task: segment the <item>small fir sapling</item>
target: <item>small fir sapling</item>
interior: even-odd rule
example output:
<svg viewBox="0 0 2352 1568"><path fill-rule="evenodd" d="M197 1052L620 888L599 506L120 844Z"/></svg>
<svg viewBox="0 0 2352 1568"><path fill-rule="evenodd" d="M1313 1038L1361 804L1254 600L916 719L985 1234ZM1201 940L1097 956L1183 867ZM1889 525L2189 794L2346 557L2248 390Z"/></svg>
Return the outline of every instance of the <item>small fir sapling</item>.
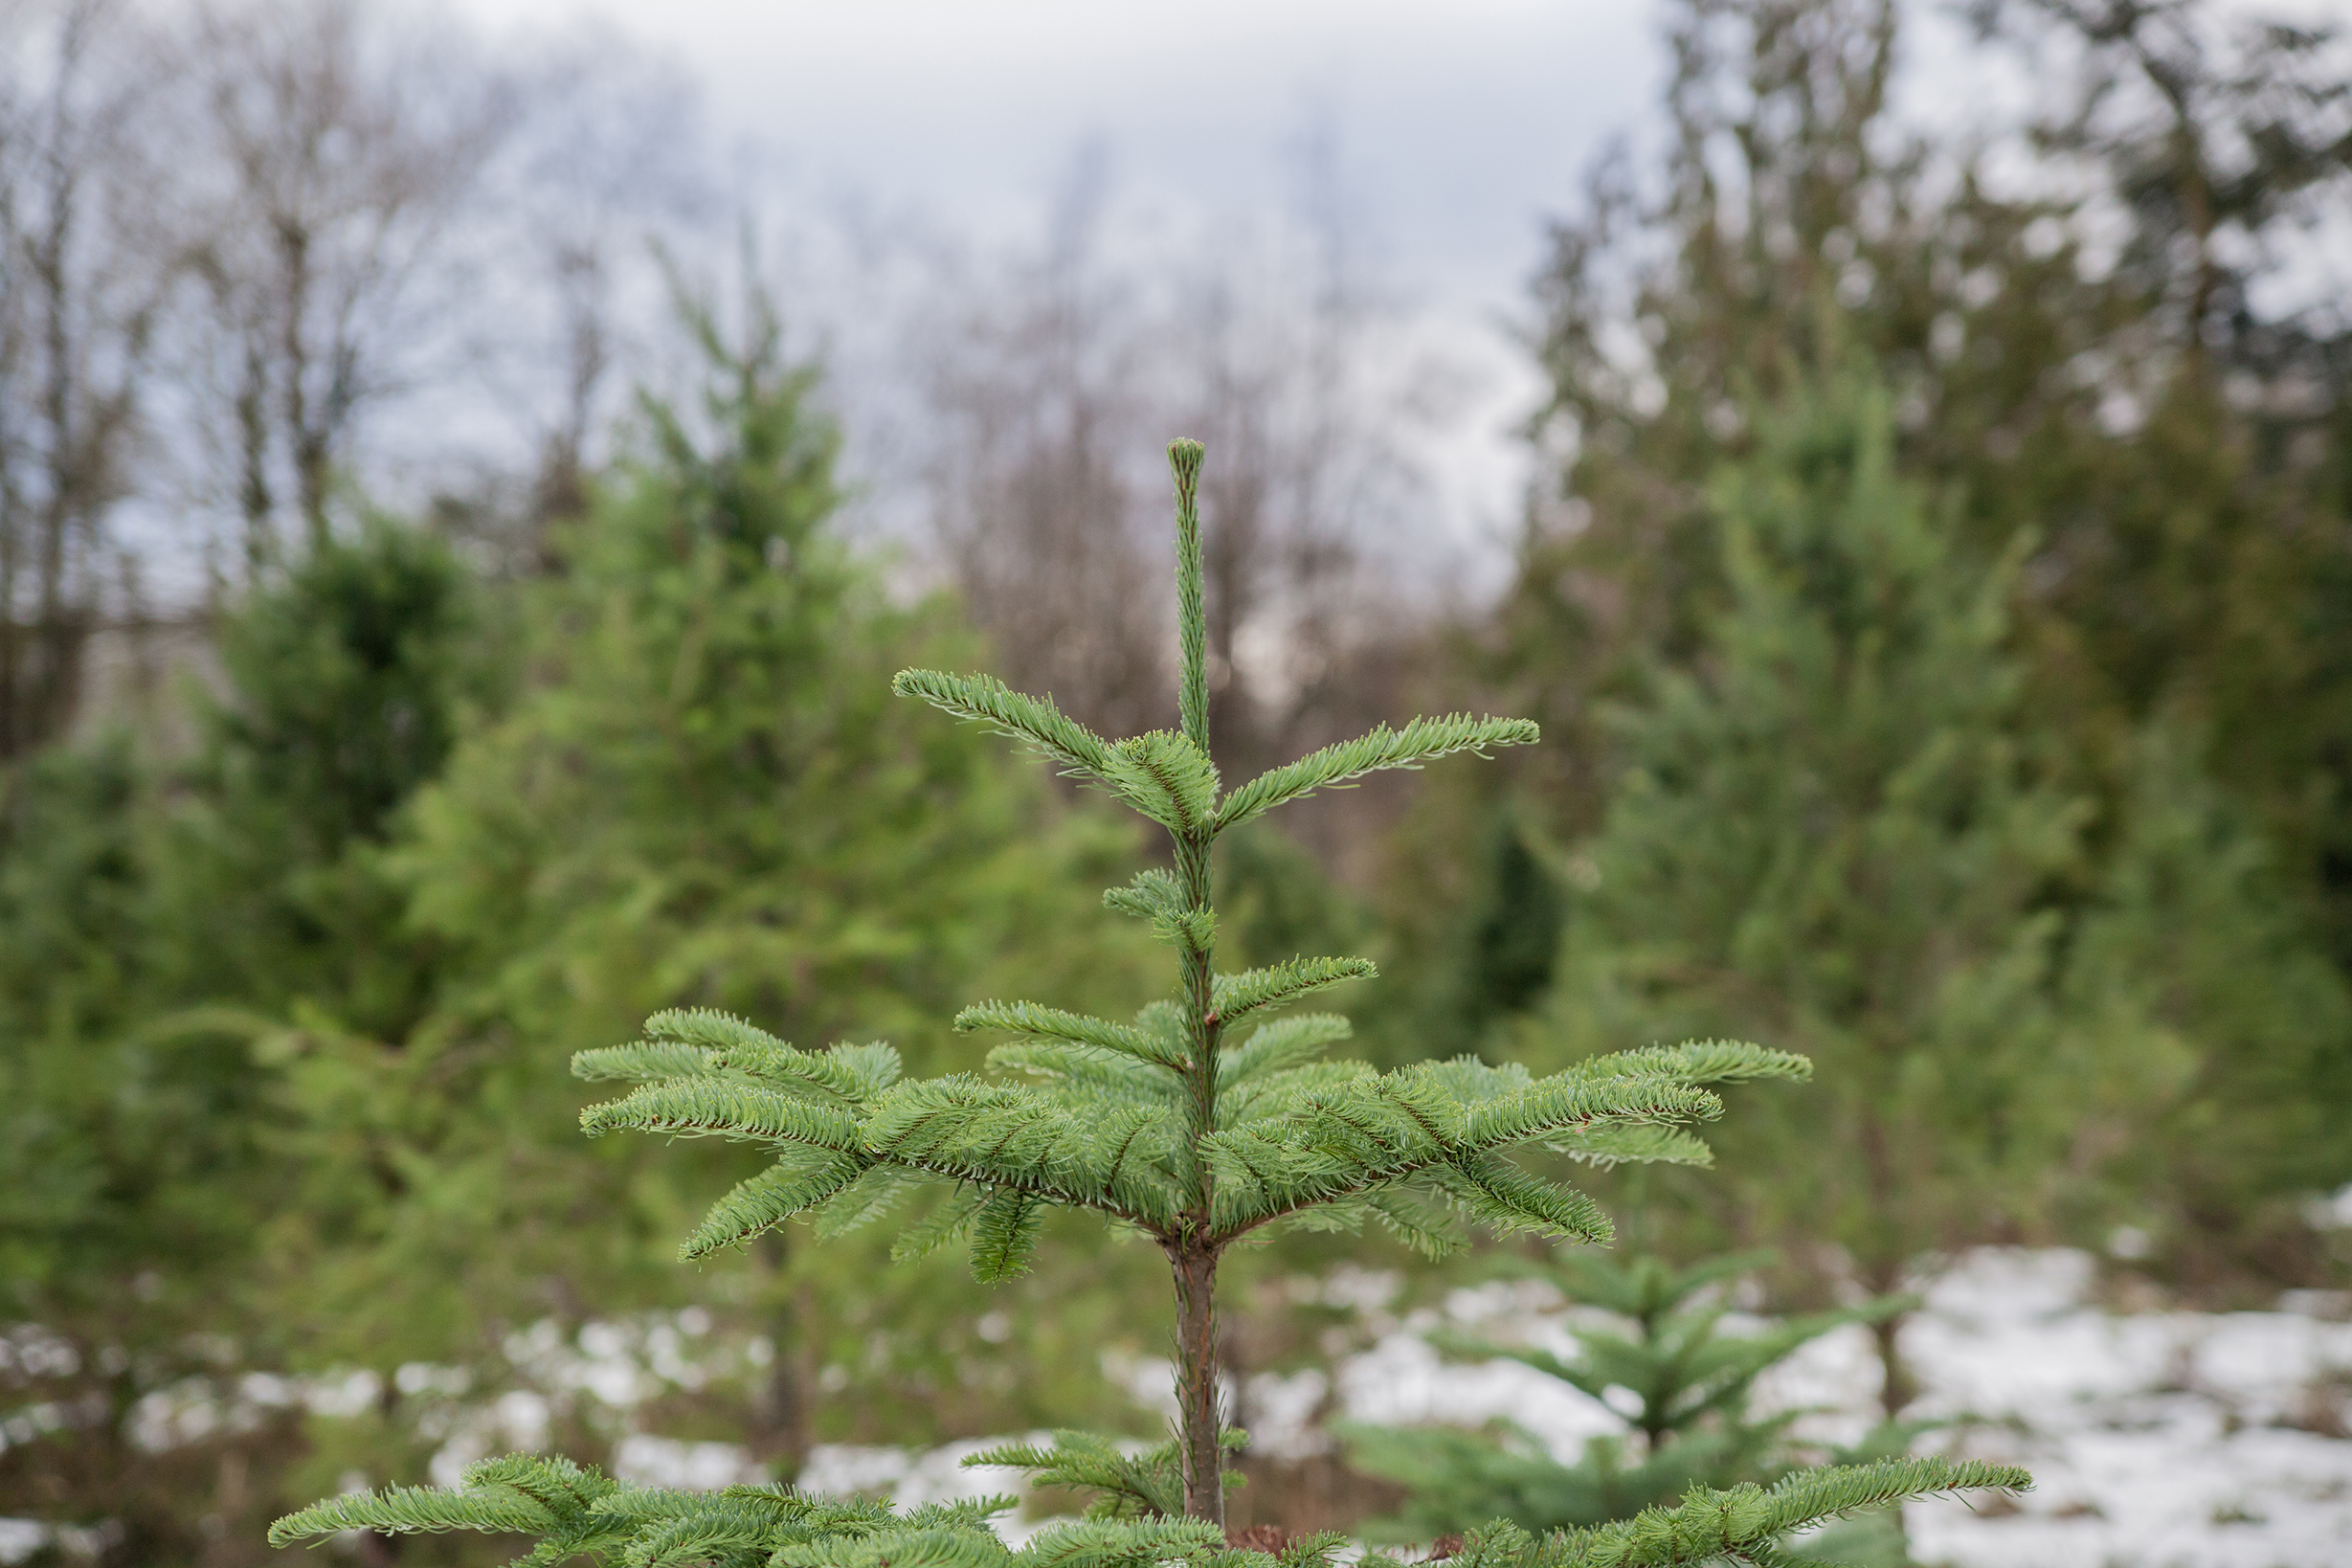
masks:
<svg viewBox="0 0 2352 1568"><path fill-rule="evenodd" d="M576 1073L639 1086L582 1113L591 1135L624 1130L750 1141L774 1153L774 1164L720 1198L682 1250L693 1260L805 1216L822 1237L914 1207L894 1252L908 1258L961 1241L982 1284L1021 1273L1048 1208L1088 1209L1162 1248L1175 1285L1178 1412L1173 1442L1139 1457L1080 1433L976 1458L1029 1467L1042 1480L1100 1494L1087 1519L1047 1529L1014 1553L987 1526L1011 1499L895 1511L761 1486L701 1494L626 1487L566 1461L516 1455L474 1467L458 1490L394 1488L325 1501L278 1522L275 1543L348 1531L486 1530L538 1534L531 1563L615 1553L630 1563L792 1568L978 1568L1190 1562L1269 1568L1273 1557L1226 1543L1215 1283L1226 1248L1278 1227L1382 1228L1433 1252L1455 1244L1467 1226L1604 1243L1610 1223L1587 1196L1508 1156L1533 1150L1593 1163L1709 1158L1689 1126L1721 1112L1711 1084L1806 1076L1803 1059L1746 1043L1705 1042L1602 1056L1544 1079L1467 1057L1384 1072L1322 1057L1350 1028L1333 1014L1275 1015L1312 993L1373 973L1360 958L1304 957L1234 974L1216 972L1210 853L1218 836L1293 799L1376 772L1537 739L1532 722L1459 715L1377 728L1224 791L1210 756L1200 536L1195 502L1202 447L1179 440L1169 449L1176 488L1181 727L1113 742L990 678L908 669L895 689L1008 736L1167 829L1174 862L1105 895L1109 907L1142 919L1177 952L1177 993L1123 1023L1028 1001L983 1001L958 1016L958 1028L1011 1036L988 1059L1004 1076L902 1080L896 1052L879 1042L802 1051L727 1015L690 1008L655 1015L638 1043L579 1053ZM1807 1472L1768 1489L1693 1490L1681 1504L1617 1524L1535 1538L1504 1522L1468 1539L1460 1558L1483 1568L1789 1561L1779 1543L1787 1533L1845 1512L1931 1491L2029 1485L2022 1470L1913 1459ZM1285 1547L1288 1568L1332 1561L1340 1537L1322 1534Z"/></svg>
<svg viewBox="0 0 2352 1568"><path fill-rule="evenodd" d="M1725 1332L1726 1283L1775 1262L1771 1251L1728 1255L1678 1268L1653 1256L1640 1256L1621 1265L1602 1255L1563 1249L1542 1263L1512 1258L1504 1270L1551 1284L1569 1304L1604 1310L1606 1320L1572 1317L1564 1323L1577 1347L1568 1355L1456 1333L1433 1336L1442 1352L1463 1360L1512 1359L1605 1403L1613 1390L1632 1407L1610 1402L1625 1431L1591 1438L1574 1465L1555 1460L1533 1436L1516 1428L1492 1436L1447 1428L1351 1425L1341 1428L1354 1467L1403 1486L1409 1496L1394 1525L1399 1534L1423 1539L1505 1515L1532 1530L1595 1524L1624 1518L1681 1495L1693 1484L1714 1488L1775 1481L1796 1466L1787 1430L1800 1410L1757 1417L1748 1404L1757 1378L1803 1346L1844 1325L1882 1321L1915 1305L1905 1297L1880 1297L1848 1308L1770 1321L1749 1332ZM1889 1425L1864 1444L1870 1451L1901 1446L1916 1430Z"/></svg>

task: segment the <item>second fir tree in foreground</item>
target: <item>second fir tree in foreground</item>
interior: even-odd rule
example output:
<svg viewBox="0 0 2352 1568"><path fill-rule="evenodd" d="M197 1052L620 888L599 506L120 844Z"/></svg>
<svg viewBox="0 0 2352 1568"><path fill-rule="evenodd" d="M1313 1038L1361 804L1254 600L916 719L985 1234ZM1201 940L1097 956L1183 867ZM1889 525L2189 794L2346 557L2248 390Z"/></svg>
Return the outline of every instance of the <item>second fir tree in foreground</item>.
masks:
<svg viewBox="0 0 2352 1568"><path fill-rule="evenodd" d="M1170 447L1176 490L1181 728L1113 742L990 678L910 670L895 689L1010 736L1167 829L1174 869L1147 871L1105 897L1176 951L1177 992L1123 1023L1026 1001L978 1003L958 1017L958 1028L1010 1034L988 1063L1027 1082L962 1074L905 1082L895 1051L881 1042L802 1051L730 1017L696 1009L657 1014L638 1043L580 1053L576 1073L640 1086L582 1114L591 1134L624 1130L750 1141L774 1153L774 1163L721 1198L682 1250L696 1259L800 1217L831 1235L917 1205L894 1251L904 1259L962 1241L983 1284L1021 1273L1049 1208L1091 1209L1163 1249L1175 1287L1179 1416L1174 1443L1139 1459L1075 1433L1049 1448L983 1455L1102 1495L1087 1520L1042 1532L1013 1554L986 1525L1010 1499L901 1512L762 1486L691 1494L625 1488L564 1461L517 1456L477 1467L459 1490L395 1488L326 1501L279 1522L279 1543L349 1529L523 1531L541 1536L534 1562L616 1552L632 1563L989 1568L991 1564L1270 1563L1225 1543L1215 1290L1225 1249L1273 1226L1359 1230L1369 1222L1432 1252L1458 1243L1467 1224L1593 1243L1608 1240L1609 1222L1587 1196L1510 1157L1534 1150L1591 1163L1709 1158L1688 1126L1721 1113L1710 1084L1807 1074L1803 1059L1744 1043L1696 1042L1602 1056L1544 1079L1467 1057L1384 1072L1322 1057L1350 1028L1333 1014L1275 1015L1312 993L1373 973L1360 958L1303 958L1234 974L1215 972L1210 851L1218 836L1285 803L1374 772L1538 738L1529 721L1457 716L1375 729L1224 792L1210 757L1196 441ZM1502 1522L1463 1549L1467 1563L1552 1568L1583 1564L1787 1563L1786 1534L1846 1512L1939 1490L2028 1485L2017 1469L1922 1459L1805 1472L1771 1488L1693 1489L1678 1507L1537 1540ZM1327 1562L1339 1538L1295 1542L1286 1563Z"/></svg>

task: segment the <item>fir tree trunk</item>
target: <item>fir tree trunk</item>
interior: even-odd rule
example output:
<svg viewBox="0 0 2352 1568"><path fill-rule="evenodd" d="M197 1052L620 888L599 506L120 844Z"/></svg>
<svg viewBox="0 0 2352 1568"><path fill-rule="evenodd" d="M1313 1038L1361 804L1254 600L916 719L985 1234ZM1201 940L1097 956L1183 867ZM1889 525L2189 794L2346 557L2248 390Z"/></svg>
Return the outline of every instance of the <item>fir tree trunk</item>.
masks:
<svg viewBox="0 0 2352 1568"><path fill-rule="evenodd" d="M815 1393L818 1373L816 1346L817 1316L814 1293L807 1281L792 1281L790 1245L781 1231L773 1231L759 1241L775 1304L770 1327L775 1354L768 1378L754 1400L752 1431L754 1453L763 1460L777 1461L795 1477L814 1445Z"/></svg>
<svg viewBox="0 0 2352 1568"><path fill-rule="evenodd" d="M1874 1234L1862 1270L1863 1282L1872 1295L1891 1295L1901 1288L1907 1261L1901 1248L1902 1230L1893 1216L1902 1195L1893 1163L1889 1131L1878 1116L1866 1110L1860 1121L1860 1142L1869 1180ZM1872 1333L1882 1370L1880 1400L1883 1413L1892 1420L1916 1396L1915 1386L1900 1356L1898 1335L1903 1318L1899 1315L1873 1323Z"/></svg>
<svg viewBox="0 0 2352 1568"><path fill-rule="evenodd" d="M1882 1367L1880 1400L1884 1416L1894 1419L1917 1396L1917 1386L1899 1351L1899 1333L1908 1314L1900 1314L1873 1322L1871 1330Z"/></svg>
<svg viewBox="0 0 2352 1568"><path fill-rule="evenodd" d="M1193 1156L1193 1192L1184 1238L1170 1246L1177 1302L1177 1392L1186 1514L1224 1528L1218 1344L1213 1300L1219 1249L1207 1240L1214 1232L1214 1179L1200 1154L1200 1141L1216 1129L1216 1071L1221 1026L1216 1005L1211 942L1190 934L1181 944L1180 965L1192 1060L1185 1071L1191 1092L1188 1137ZM1201 450L1198 441L1178 440L1168 449L1177 491L1177 564L1180 729L1204 758L1210 754L1203 565L1196 500ZM1176 865L1190 909L1205 913L1212 908L1212 825L1204 823L1176 832Z"/></svg>
<svg viewBox="0 0 2352 1568"><path fill-rule="evenodd" d="M1180 1444L1188 1515L1224 1526L1219 1389L1220 1357L1214 1302L1218 1249L1201 1240L1212 1233L1214 1179L1198 1154L1198 1141L1215 1128L1215 1064L1221 1030L1214 1009L1212 955L1207 947L1187 942L1182 956L1185 995L1192 1026L1193 1062L1188 1073L1193 1094L1189 1132L1195 1151L1195 1193L1187 1239L1170 1246L1177 1302L1176 1334ZM1195 908L1209 907L1209 856L1206 842L1179 844L1177 860Z"/></svg>
<svg viewBox="0 0 2352 1568"><path fill-rule="evenodd" d="M1217 1258L1214 1252L1184 1247L1171 1252L1176 1299L1177 1380L1178 1415L1186 1514L1223 1528L1222 1457L1220 1445L1219 1354L1214 1297Z"/></svg>

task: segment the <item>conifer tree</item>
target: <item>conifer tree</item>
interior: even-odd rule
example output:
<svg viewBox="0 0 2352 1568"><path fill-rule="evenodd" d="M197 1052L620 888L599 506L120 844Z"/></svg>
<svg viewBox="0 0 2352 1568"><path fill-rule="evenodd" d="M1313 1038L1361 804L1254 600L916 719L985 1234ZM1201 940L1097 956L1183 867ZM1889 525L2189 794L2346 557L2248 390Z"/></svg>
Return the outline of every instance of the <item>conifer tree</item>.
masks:
<svg viewBox="0 0 2352 1568"><path fill-rule="evenodd" d="M1804 1345L1843 1326L1893 1316L1910 1304L1895 1296L1770 1322L1755 1332L1726 1332L1725 1283L1777 1261L1771 1252L1735 1253L1678 1267L1648 1254L1620 1264L1601 1254L1564 1250L1540 1264L1517 1260L1517 1271L1556 1287L1567 1302L1605 1311L1608 1320L1571 1319L1565 1325L1578 1348L1565 1357L1538 1347L1450 1333L1434 1340L1448 1355L1465 1360L1512 1359L1601 1401L1613 1390L1632 1395L1630 1411L1612 1405L1625 1431L1592 1437L1574 1465L1554 1460L1532 1435L1513 1429L1502 1441L1448 1428L1352 1426L1345 1431L1354 1466L1406 1487L1409 1497L1398 1523L1417 1539L1459 1532L1499 1514L1533 1529L1622 1520L1680 1494L1694 1482L1717 1488L1777 1479L1794 1466L1787 1432L1799 1410L1757 1416L1748 1403L1757 1378Z"/></svg>
<svg viewBox="0 0 2352 1568"><path fill-rule="evenodd" d="M452 1408L478 1413L515 1389L555 1396L558 1444L585 1457L645 1411L591 1395L570 1400L504 1349L516 1332L575 1333L593 1320L631 1325L696 1304L709 1320L706 1363L733 1368L661 1396L691 1404L704 1436L728 1438L790 1473L818 1439L818 1380L834 1366L850 1375L825 1438L926 1444L986 1419L1013 1429L1098 1422L1131 1402L1056 1341L1113 1315L1112 1280L1149 1272L1149 1259L1123 1251L1056 1315L1022 1311L1019 1293L992 1304L1014 1325L1002 1345L977 1335L952 1260L889 1270L879 1227L818 1253L800 1233L766 1235L718 1288L673 1265L675 1243L719 1192L763 1164L755 1150L711 1138L685 1149L579 1136L583 1086L549 1070L537 1042L623 1040L657 1008L695 1004L753 1016L788 1038L834 1039L855 1027L888 1034L914 1074L975 1053L947 1029L958 1004L1001 987L1011 963L1092 1005L1136 995L1156 954L1147 936L1088 916L1092 886L1130 868L1136 836L1108 809L1070 810L992 740L890 695L889 678L907 662L957 662L972 645L944 601L893 602L881 569L839 526L838 437L814 369L788 352L780 315L754 288L737 300L679 299L681 346L702 361L670 396L644 395L619 459L546 542L551 570L508 597L517 689L488 721L467 725L446 764L408 808L385 856L405 898L383 950L405 940L435 954L431 1010L402 1033L342 1039L318 1026L287 1071L291 1176L302 1183L265 1247L306 1368L370 1369L392 1392L363 1416L310 1419L305 1496L343 1472L407 1477L442 1399L399 1393L393 1375L410 1361L461 1369L470 1389ZM1051 1248L1021 1293L1050 1288L1067 1249ZM1050 1369L999 1398L997 1373L1016 1364ZM593 1228L549 1222L560 1213L597 1213ZM1040 952L1021 932L1071 931Z"/></svg>
<svg viewBox="0 0 2352 1568"><path fill-rule="evenodd" d="M2035 749L2007 609L2017 558L1976 562L1893 459L1892 398L1866 368L1819 376L1754 414L1757 450L1720 469L1713 491L1729 603L1707 622L1691 663L1657 671L1644 702L1617 713L1624 773L1602 830L1581 847L1593 884L1576 899L1547 1036L1554 1049L1603 1051L1622 1031L1758 1030L1801 1045L1825 1070L1823 1099L1802 1108L1767 1103L1727 1131L1727 1144L1772 1176L1735 1195L1736 1212L1706 1194L1721 1230L1838 1246L1865 1288L1890 1293L1936 1250L2055 1228L2063 1194L2102 1172L2096 1131L2144 1124L2180 1082L2183 1053L2126 984L2094 980L2079 924L2069 920L2066 896L2098 876L2086 831L2093 810ZM1911 1397L1892 1317L1876 1323L1890 1415Z"/></svg>
<svg viewBox="0 0 2352 1568"><path fill-rule="evenodd" d="M1279 1015L1305 997L1372 973L1361 959L1304 956L1236 974L1217 972L1210 865L1216 838L1283 804L1376 772L1537 739L1529 722L1458 715L1372 730L1225 791L1210 759L1197 441L1170 447L1177 499L1180 727L1114 742L988 677L901 671L895 689L1011 738L1167 829L1174 860L1105 896L1176 951L1177 992L1123 1023L1026 1000L979 1002L957 1017L958 1028L1009 1035L990 1064L1029 1083L962 1074L907 1081L893 1048L879 1042L803 1051L740 1019L701 1008L656 1014L637 1042L579 1053L575 1073L637 1087L581 1114L591 1135L625 1131L750 1142L774 1161L719 1199L681 1251L699 1259L804 1215L833 1233L914 1206L894 1251L909 1258L962 1241L981 1284L1022 1272L1048 1209L1088 1210L1162 1249L1175 1286L1178 1415L1173 1442L1137 1459L1083 1434L982 1457L1104 1494L1089 1519L1043 1533L1015 1555L984 1528L1006 1499L897 1514L762 1487L695 1496L626 1490L563 1462L510 1457L475 1469L457 1492L404 1488L327 1501L279 1522L277 1542L350 1529L527 1531L543 1537L532 1562L620 1550L631 1563L895 1564L1272 1562L1225 1546L1215 1291L1225 1251L1281 1227L1383 1228L1432 1251L1451 1245L1467 1227L1605 1242L1611 1225L1589 1197L1511 1157L1536 1149L1589 1162L1706 1159L1691 1126L1721 1112L1711 1085L1806 1075L1803 1058L1741 1042L1697 1042L1601 1056L1546 1078L1467 1057L1387 1072L1321 1059L1350 1029L1333 1014ZM1775 1489L1694 1490L1678 1508L1537 1542L1506 1525L1465 1549L1470 1562L1553 1565L1782 1560L1781 1536L1820 1518L1929 1490L2028 1485L2022 1471L1971 1464L1903 1461L1801 1476ZM1329 1563L1336 1536L1292 1547L1287 1563Z"/></svg>

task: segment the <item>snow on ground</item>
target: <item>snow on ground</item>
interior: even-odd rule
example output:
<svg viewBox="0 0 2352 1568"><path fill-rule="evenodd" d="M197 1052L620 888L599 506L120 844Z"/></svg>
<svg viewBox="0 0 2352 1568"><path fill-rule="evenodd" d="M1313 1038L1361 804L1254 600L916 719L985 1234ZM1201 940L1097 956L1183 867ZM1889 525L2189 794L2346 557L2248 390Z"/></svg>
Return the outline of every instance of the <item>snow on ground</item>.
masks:
<svg viewBox="0 0 2352 1568"><path fill-rule="evenodd" d="M1939 1499L1914 1506L1909 1516L1917 1557L1961 1568L2340 1568L2352 1563L2352 1443L2341 1436L2345 1395L2352 1392L2352 1324L2316 1315L2338 1302L2307 1295L2277 1312L2112 1314L2085 1302L2094 1266L2082 1252L1984 1249L1935 1281L1901 1343L1924 1392L1913 1414L1956 1422L1921 1445L2027 1465L2038 1484L2012 1508ZM1342 1369L1338 1384L1351 1416L1387 1422L1512 1419L1571 1458L1588 1434L1614 1425L1600 1403L1511 1362L1447 1368L1410 1330L1400 1330ZM1852 1439L1870 1424L1877 1370L1869 1334L1857 1327L1813 1342L1758 1386L1758 1401L1772 1408L1826 1407L1803 1428L1826 1439ZM1455 1315L1479 1315L1490 1332L1504 1328L1474 1297L1454 1303Z"/></svg>
<svg viewBox="0 0 2352 1568"><path fill-rule="evenodd" d="M1921 1446L2027 1465L2038 1485L2013 1506L1941 1500L1914 1505L1909 1517L1918 1558L1958 1568L2352 1568L2352 1298L2294 1292L2273 1312L2111 1312L2090 1302L2094 1264L2079 1251L1981 1249L1932 1282L1901 1345L1924 1393L1912 1414L1949 1421ZM1248 1404L1261 1449L1295 1458L1329 1446L1311 1418L1332 1403L1350 1418L1385 1423L1515 1422L1570 1459L1592 1434L1619 1429L1606 1405L1512 1362L1449 1365L1421 1336L1447 1319L1492 1335L1572 1349L1553 1301L1521 1284L1456 1290L1443 1310L1390 1316L1394 1277L1346 1269L1309 1286L1319 1299L1352 1308L1374 1340L1332 1370L1251 1378ZM508 1351L558 1398L576 1386L625 1411L653 1386L697 1386L710 1374L706 1317L689 1310L674 1322L591 1326L575 1350L544 1334L517 1336ZM1019 1473L960 1466L992 1439L922 1451L828 1445L816 1450L798 1480L815 1490L889 1492L908 1503L1021 1490ZM1869 1334L1857 1327L1814 1341L1758 1384L1760 1403L1808 1411L1799 1429L1826 1441L1849 1441L1871 1423L1877 1370ZM300 1399L323 1415L349 1414L373 1402L373 1379L364 1374L304 1385L240 1383L235 1408L165 1390L140 1415L160 1448L255 1408ZM454 1401L432 1476L446 1485L474 1458L544 1441L549 1397L516 1391L476 1407ZM636 1433L619 1439L615 1469L638 1484L710 1488L765 1476L742 1448ZM1109 1369L1148 1405L1170 1403L1165 1362ZM32 1521L0 1519L0 1565L23 1557L52 1534ZM438 1388L452 1370L415 1367L398 1375L411 1393ZM1007 1535L1023 1539L1039 1523L1008 1521Z"/></svg>
<svg viewBox="0 0 2352 1568"><path fill-rule="evenodd" d="M2016 1513L1989 1517L1944 1501L1918 1506L1912 1518L1920 1557L1979 1568L2131 1564L2156 1568L2338 1568L2352 1560L2352 1443L2343 1437L2344 1396L2352 1390L2352 1325L2301 1311L2107 1314L2082 1303L2093 1266L2081 1253L1981 1252L1930 1289L1927 1310L1903 1341L1928 1386L1922 1414L1974 1414L2005 1423L1967 1433L1967 1452L2014 1458L2034 1469L2038 1486Z"/></svg>

